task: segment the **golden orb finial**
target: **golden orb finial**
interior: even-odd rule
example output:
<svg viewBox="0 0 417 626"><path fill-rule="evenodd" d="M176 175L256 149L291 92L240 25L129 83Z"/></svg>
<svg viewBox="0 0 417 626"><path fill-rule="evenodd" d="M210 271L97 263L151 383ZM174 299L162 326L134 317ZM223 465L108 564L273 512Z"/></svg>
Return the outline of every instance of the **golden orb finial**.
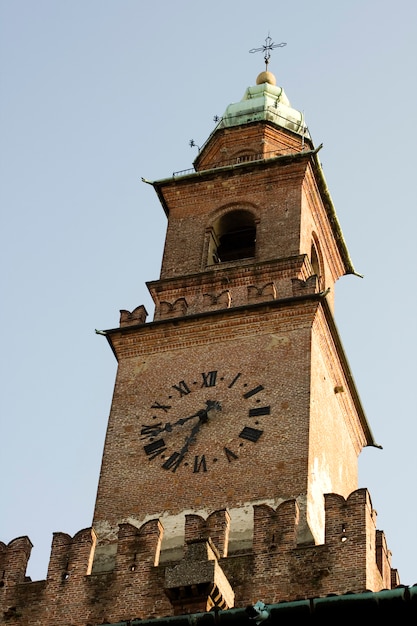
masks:
<svg viewBox="0 0 417 626"><path fill-rule="evenodd" d="M276 79L273 73L269 71L262 71L258 76L256 80L256 84L259 85L264 83L268 83L272 85L276 85Z"/></svg>

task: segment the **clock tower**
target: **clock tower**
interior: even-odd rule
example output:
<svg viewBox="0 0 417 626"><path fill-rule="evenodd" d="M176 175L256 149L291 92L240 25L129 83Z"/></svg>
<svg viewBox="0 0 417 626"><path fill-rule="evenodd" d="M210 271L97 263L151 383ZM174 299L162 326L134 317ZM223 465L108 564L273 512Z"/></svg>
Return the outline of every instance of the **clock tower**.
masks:
<svg viewBox="0 0 417 626"><path fill-rule="evenodd" d="M337 494L344 502L357 488L357 458L363 447L375 445L333 319L334 284L342 275L355 273L320 165L318 148L314 147L302 114L294 109L270 72L265 70L246 91L242 100L229 106L197 156L193 170L180 172L169 178L151 182L168 220L160 278L147 284L155 304L154 320L147 324L145 307L121 312L120 327L104 332L119 363L103 456L93 524L98 539L93 572L113 569L120 523L139 527L158 518L164 530L158 549L158 564L182 560L192 518L206 521L222 512L222 531L205 531L222 559L254 550L256 512L275 511L291 502L295 519L294 546L316 546L326 543L326 494ZM271 529L268 541L274 546L277 535ZM276 588L274 599L289 597Z"/></svg>
<svg viewBox="0 0 417 626"><path fill-rule="evenodd" d="M399 604L408 612L410 590L395 588L399 582L383 532L376 528L376 515L367 489L358 488L357 459L364 446L375 446L333 318L334 285L341 276L355 273L317 155L302 114L295 110L269 70L261 73L239 102L229 105L197 156L193 169L151 183L168 220L160 278L147 284L155 304L154 320L148 321L144 306L120 313L119 327L97 333L106 336L118 366L103 455L92 528L81 530L74 537L54 532L47 579L32 582L24 575L32 545L28 537L18 537L6 545L0 542L0 622L13 626L93 626L99 624L173 623L171 617L191 614L194 624L257 623L270 614L270 623L312 623L328 612L332 622L347 614L364 616L363 602L386 616L383 600L389 600L397 620Z"/></svg>

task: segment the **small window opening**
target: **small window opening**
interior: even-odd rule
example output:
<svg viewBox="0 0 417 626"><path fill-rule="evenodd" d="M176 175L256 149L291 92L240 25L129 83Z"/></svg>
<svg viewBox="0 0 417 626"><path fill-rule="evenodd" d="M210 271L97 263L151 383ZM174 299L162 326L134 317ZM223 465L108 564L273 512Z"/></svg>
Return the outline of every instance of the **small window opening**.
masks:
<svg viewBox="0 0 417 626"><path fill-rule="evenodd" d="M320 247L318 243L317 238L313 232L313 240L311 245L310 260L312 268L313 274L317 276L319 288L324 290L325 282L324 277L323 262Z"/></svg>
<svg viewBox="0 0 417 626"><path fill-rule="evenodd" d="M256 227L254 217L249 211L241 210L237 210L226 214L215 223L212 230L211 243L208 263L211 264L250 258L255 256L256 234Z"/></svg>
<svg viewBox="0 0 417 626"><path fill-rule="evenodd" d="M319 260L316 248L314 244L312 244L311 251L311 263L314 274L320 277L320 267Z"/></svg>

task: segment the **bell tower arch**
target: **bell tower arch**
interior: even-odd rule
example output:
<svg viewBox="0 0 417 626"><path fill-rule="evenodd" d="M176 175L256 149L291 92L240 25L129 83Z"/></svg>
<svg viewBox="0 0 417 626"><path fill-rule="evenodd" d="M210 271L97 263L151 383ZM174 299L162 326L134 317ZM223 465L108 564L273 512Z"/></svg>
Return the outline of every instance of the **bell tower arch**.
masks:
<svg viewBox="0 0 417 626"><path fill-rule="evenodd" d="M225 212L213 222L213 225L207 229L209 240L207 262L207 266L215 264L246 259L253 259L256 255L256 219L252 211L245 208L240 208L232 207Z"/></svg>

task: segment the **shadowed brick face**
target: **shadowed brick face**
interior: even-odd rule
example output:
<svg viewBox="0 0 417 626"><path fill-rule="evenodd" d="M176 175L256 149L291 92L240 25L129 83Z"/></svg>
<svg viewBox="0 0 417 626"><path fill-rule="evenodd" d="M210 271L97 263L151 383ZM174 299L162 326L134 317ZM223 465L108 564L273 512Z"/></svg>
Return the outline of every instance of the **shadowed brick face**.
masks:
<svg viewBox="0 0 417 626"><path fill-rule="evenodd" d="M155 303L154 321L147 323L144 306L121 312L120 327L105 332L118 364L92 527L71 536L55 532L46 581L31 582L24 577L32 545L26 536L0 546L0 625L85 626L245 606L261 598L267 603L331 594L390 588L397 580L383 533L376 530L376 515L367 491L357 486L357 458L363 446L374 444L333 319L333 291L336 280L353 270L313 146L297 135L264 120L215 131L196 160L196 173L155 182L154 187L169 219L160 279L147 284ZM225 240L239 243L239 232L247 232L247 223L256 235L247 258L229 248L226 262L219 257Z"/></svg>

